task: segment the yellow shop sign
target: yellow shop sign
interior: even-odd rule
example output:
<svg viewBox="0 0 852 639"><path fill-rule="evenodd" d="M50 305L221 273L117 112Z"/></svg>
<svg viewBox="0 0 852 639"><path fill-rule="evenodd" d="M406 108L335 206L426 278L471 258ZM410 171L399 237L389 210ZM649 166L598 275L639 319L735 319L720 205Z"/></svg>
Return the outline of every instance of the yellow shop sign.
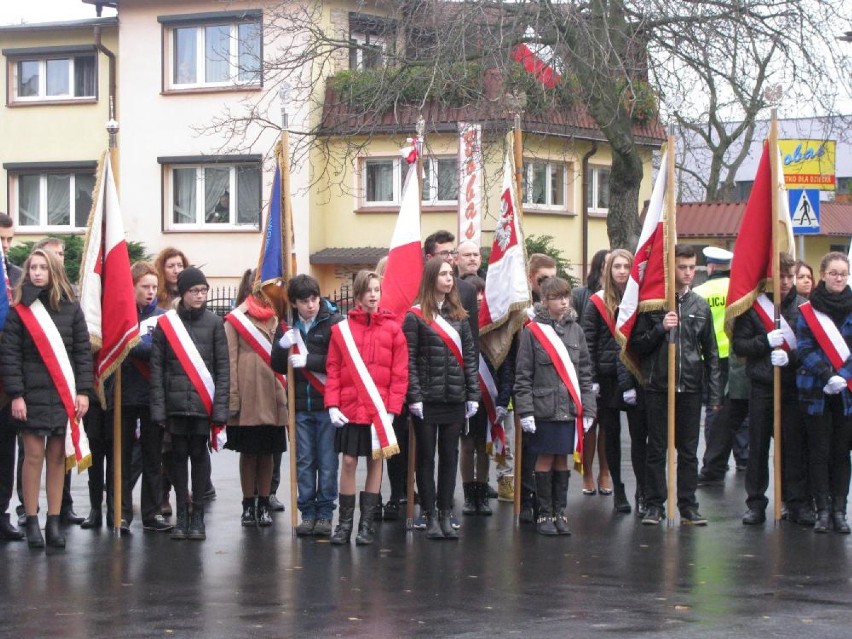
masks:
<svg viewBox="0 0 852 639"><path fill-rule="evenodd" d="M790 139L777 141L781 153L782 167L787 187L792 188L827 190L835 190L835 164L836 142L832 140L813 140Z"/></svg>

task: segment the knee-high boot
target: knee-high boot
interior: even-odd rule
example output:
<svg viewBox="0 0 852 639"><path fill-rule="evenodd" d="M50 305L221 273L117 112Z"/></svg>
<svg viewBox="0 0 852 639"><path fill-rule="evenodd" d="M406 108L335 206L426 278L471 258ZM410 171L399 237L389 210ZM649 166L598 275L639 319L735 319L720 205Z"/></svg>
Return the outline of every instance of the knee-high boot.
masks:
<svg viewBox="0 0 852 639"><path fill-rule="evenodd" d="M565 511L567 504L567 498L570 475L570 471L553 471L553 507L554 525L559 535L572 535L568 526Z"/></svg>
<svg viewBox="0 0 852 639"><path fill-rule="evenodd" d="M559 535L553 519L553 473L549 471L545 472L535 471L536 496L539 510L536 525L538 534L549 536Z"/></svg>
<svg viewBox="0 0 852 639"><path fill-rule="evenodd" d="M356 537L356 545L371 545L374 541L374 536L375 532L373 524L376 512L376 507L381 501L381 497L380 493L360 492L360 513L359 528Z"/></svg>
<svg viewBox="0 0 852 639"><path fill-rule="evenodd" d="M351 535L353 527L355 504L355 495L339 494L339 503L338 524L329 542L336 545L345 545L350 543Z"/></svg>

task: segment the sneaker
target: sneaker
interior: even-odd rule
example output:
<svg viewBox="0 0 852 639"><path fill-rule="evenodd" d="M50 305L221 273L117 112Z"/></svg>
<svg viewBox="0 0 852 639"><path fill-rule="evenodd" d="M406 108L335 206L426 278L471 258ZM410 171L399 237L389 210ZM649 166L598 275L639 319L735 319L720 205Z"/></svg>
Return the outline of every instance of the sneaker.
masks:
<svg viewBox="0 0 852 639"><path fill-rule="evenodd" d="M203 498L205 502L215 500L217 495L215 488L211 483L204 493Z"/></svg>
<svg viewBox="0 0 852 639"><path fill-rule="evenodd" d="M412 524L412 528L416 530L426 530L427 526L426 518L424 512L421 510L418 516L414 520Z"/></svg>
<svg viewBox="0 0 852 639"><path fill-rule="evenodd" d="M281 502L278 499L275 495L270 495L269 502L270 510L274 512L281 512L285 511L285 505Z"/></svg>
<svg viewBox="0 0 852 639"><path fill-rule="evenodd" d="M318 518L315 522L313 530L313 537L329 538L332 533L332 522L330 519Z"/></svg>
<svg viewBox="0 0 852 639"><path fill-rule="evenodd" d="M395 521L399 519L400 515L400 505L398 501L394 500L390 500L384 505L383 518L384 521Z"/></svg>
<svg viewBox="0 0 852 639"><path fill-rule="evenodd" d="M713 487L722 486L724 483L724 476L719 477L706 473L702 470L698 475L698 487Z"/></svg>
<svg viewBox="0 0 852 639"><path fill-rule="evenodd" d="M640 522L644 525L653 525L655 526L660 524L663 518L663 514L661 508L654 506L649 506L645 515Z"/></svg>
<svg viewBox="0 0 852 639"><path fill-rule="evenodd" d="M534 515L534 510L532 506L525 506L521 508L519 515L519 523L526 524L532 524L535 518Z"/></svg>
<svg viewBox="0 0 852 639"><path fill-rule="evenodd" d="M742 518L742 523L745 525L758 525L763 524L766 520L765 510L754 508L749 508Z"/></svg>
<svg viewBox="0 0 852 639"><path fill-rule="evenodd" d="M166 532L171 530L175 527L170 523L161 515L157 515L151 520L143 523L143 530L155 532Z"/></svg>
<svg viewBox="0 0 852 639"><path fill-rule="evenodd" d="M455 513L456 512L451 511L449 519L450 519L450 522L453 529L458 530L461 528L461 523L457 517Z"/></svg>
<svg viewBox="0 0 852 639"><path fill-rule="evenodd" d="M681 511L681 525L687 525L704 526L708 523L707 519L700 514L697 509L692 508Z"/></svg>
<svg viewBox="0 0 852 639"><path fill-rule="evenodd" d="M303 517L301 522L296 528L296 533L298 537L307 537L313 535L316 521L312 518L307 518Z"/></svg>
<svg viewBox="0 0 852 639"><path fill-rule="evenodd" d="M505 475L498 479L498 501L507 502L514 502L514 475Z"/></svg>

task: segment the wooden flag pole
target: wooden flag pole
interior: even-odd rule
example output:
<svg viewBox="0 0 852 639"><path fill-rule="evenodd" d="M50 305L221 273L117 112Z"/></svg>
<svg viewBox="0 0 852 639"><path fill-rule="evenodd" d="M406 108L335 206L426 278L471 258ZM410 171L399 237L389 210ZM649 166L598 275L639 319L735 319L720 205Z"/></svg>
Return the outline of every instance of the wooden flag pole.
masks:
<svg viewBox="0 0 852 639"><path fill-rule="evenodd" d="M771 112L771 120L769 138L769 148L771 175L772 246L771 261L772 285L775 329L780 329L780 307L781 295L780 290L779 221L779 195L778 190L779 178L777 113L774 107ZM773 427L774 445L773 468L774 508L774 520L776 525L780 522L782 513L782 463L781 406L781 367L773 366Z"/></svg>
<svg viewBox="0 0 852 639"><path fill-rule="evenodd" d="M519 518L521 509L521 498L523 490L522 474L523 470L523 430L520 424L520 417L517 411L513 411L514 419L514 489L513 512L516 522ZM519 221L523 222L523 211L522 207L523 197L523 141L521 125L521 114L520 109L514 114L513 139L513 158L515 166L515 189L518 201L513 203L518 208Z"/></svg>
<svg viewBox="0 0 852 639"><path fill-rule="evenodd" d="M676 506L676 468L675 464L676 446L676 414L675 410L676 396L676 373L677 327L670 329L668 336L667 402L667 526L674 527ZM674 190L675 170L675 143L673 135L669 135L667 141L667 165L660 170L667 170L667 179L665 199L665 213L668 228L675 229L675 194ZM676 281L676 265L674 245L665 244L668 275L666 279L666 294L668 310L677 312L675 291Z"/></svg>

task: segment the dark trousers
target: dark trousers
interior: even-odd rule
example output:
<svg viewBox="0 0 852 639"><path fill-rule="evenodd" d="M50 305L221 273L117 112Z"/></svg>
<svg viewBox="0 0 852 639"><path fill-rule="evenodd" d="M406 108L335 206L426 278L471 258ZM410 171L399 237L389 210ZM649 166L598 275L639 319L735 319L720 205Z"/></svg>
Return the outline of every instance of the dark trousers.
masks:
<svg viewBox="0 0 852 639"><path fill-rule="evenodd" d="M281 480L281 465L283 453L273 453L273 471L271 484L270 495L275 495L280 484Z"/></svg>
<svg viewBox="0 0 852 639"><path fill-rule="evenodd" d="M643 392L637 391L637 404L625 410L628 421L628 427L631 439L631 460L636 482L637 492L644 492L647 442L647 423ZM605 433L605 453L614 485L623 484L621 469L622 452L621 447L621 411L616 408L609 408L598 405L597 416L599 428L603 428Z"/></svg>
<svg viewBox="0 0 852 639"><path fill-rule="evenodd" d="M818 509L828 509L830 504L834 510L845 512L850 480L850 441L852 441L852 417L843 415L843 401L840 395L826 396L825 408L822 415L805 415L809 460L809 475L812 489Z"/></svg>
<svg viewBox="0 0 852 639"><path fill-rule="evenodd" d="M747 495L746 504L750 509L765 510L768 504L765 494L769 484L769 450L774 428L773 386L752 382L749 403L749 454L745 482ZM791 510L800 508L810 502L807 472L807 445L805 428L795 391L782 394L781 417L782 483L782 498Z"/></svg>
<svg viewBox="0 0 852 639"><path fill-rule="evenodd" d="M749 446L743 451L737 452L736 440L740 431L745 430L748 434L749 400L741 399L732 399L728 397L720 409L714 413L709 411L705 414L705 441L706 447L703 459L703 473L712 479L722 479L728 469L728 461L733 450L738 462L747 457L751 448L749 434ZM712 427L707 426L712 422Z"/></svg>
<svg viewBox="0 0 852 639"><path fill-rule="evenodd" d="M407 478L409 451L409 422L407 410L403 410L393 421L393 428L400 449L400 453L391 457L386 460L388 478L391 490L390 501L398 501L406 497L407 487Z"/></svg>
<svg viewBox="0 0 852 639"><path fill-rule="evenodd" d="M0 410L0 515L5 514L8 509L14 489L15 467L16 432L11 423L11 401Z"/></svg>
<svg viewBox="0 0 852 639"><path fill-rule="evenodd" d="M162 444L164 429L150 420L149 408L145 406L125 406L122 410L122 504L123 516L129 524L132 519L132 490L139 476L139 467L134 462L134 452L141 450L141 514L143 523L151 522L160 512L162 489ZM139 429L138 447L136 438L137 420Z"/></svg>
<svg viewBox="0 0 852 639"><path fill-rule="evenodd" d="M534 471L537 459L537 454L531 451L528 442L528 437L524 434L522 438L521 462L522 466L521 473L521 504L522 508L535 508L536 488ZM514 428L521 428L517 423Z"/></svg>
<svg viewBox="0 0 852 639"><path fill-rule="evenodd" d="M102 508L105 492L107 503L107 518L108 522L113 522L113 444L112 421L98 402L92 402L84 420L84 426L89 442L92 458L92 464L88 470L88 483L90 504L91 508ZM122 517L126 518L129 514L129 504L124 501L122 509Z"/></svg>
<svg viewBox="0 0 852 639"><path fill-rule="evenodd" d="M193 503L198 505L203 504L204 495L209 477L209 455L207 447L208 436L204 435L180 435L172 434L173 480L178 506L188 503L190 473L187 462L191 463L191 472Z"/></svg>
<svg viewBox="0 0 852 639"><path fill-rule="evenodd" d="M437 506L439 510L448 510L452 508L458 464L458 445L463 423L445 424L428 424L420 420L415 421L415 433L417 440L417 468L416 477L421 506L424 511L431 511L436 503L435 461L436 448L438 455Z"/></svg>
<svg viewBox="0 0 852 639"><path fill-rule="evenodd" d="M697 451L700 429L701 393L676 393L675 443L677 452L677 505L681 513L687 508L698 508L698 503L695 497L697 483ZM648 440L646 463L646 503L650 506L662 508L667 498L666 464L667 448L667 394L658 392L645 392L647 410Z"/></svg>

